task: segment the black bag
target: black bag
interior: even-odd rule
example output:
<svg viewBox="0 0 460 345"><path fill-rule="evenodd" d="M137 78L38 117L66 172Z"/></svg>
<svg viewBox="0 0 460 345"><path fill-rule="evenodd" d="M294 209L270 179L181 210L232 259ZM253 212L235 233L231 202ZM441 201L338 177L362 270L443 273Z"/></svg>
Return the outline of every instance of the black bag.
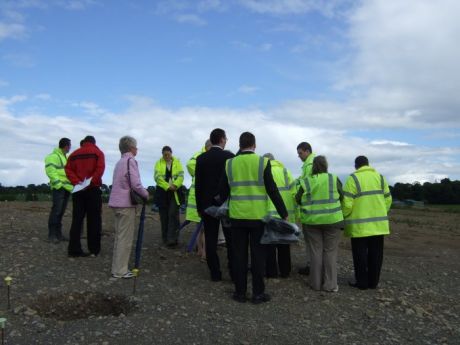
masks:
<svg viewBox="0 0 460 345"><path fill-rule="evenodd" d="M128 179L130 190L130 196L131 202L133 205L144 204L146 203L146 200L138 193L134 190L132 189L130 177L129 160L132 158L129 158L127 162L128 175Z"/></svg>

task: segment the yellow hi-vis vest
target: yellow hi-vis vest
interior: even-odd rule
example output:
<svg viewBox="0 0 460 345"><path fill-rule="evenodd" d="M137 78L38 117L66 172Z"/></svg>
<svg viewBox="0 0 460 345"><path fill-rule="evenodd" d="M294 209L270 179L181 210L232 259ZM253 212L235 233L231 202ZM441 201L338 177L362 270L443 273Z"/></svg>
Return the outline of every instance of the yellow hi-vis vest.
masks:
<svg viewBox="0 0 460 345"><path fill-rule="evenodd" d="M276 160L270 160L271 170L273 177L288 212L288 220L291 222L295 222L296 214L295 191L295 185L294 180L290 171L285 168L282 163ZM274 205L270 199L268 199L268 215L275 218L280 218L280 217Z"/></svg>
<svg viewBox="0 0 460 345"><path fill-rule="evenodd" d="M196 204L195 185L195 178L196 160L198 156L205 152L206 152L204 146L201 151L195 153L192 157L187 163L186 166L189 173L192 177L192 183L189 190L187 202L186 215L186 220L196 222L200 222L201 218L198 213Z"/></svg>
<svg viewBox="0 0 460 345"><path fill-rule="evenodd" d="M158 187L163 189L163 190L167 191L169 187L169 181L166 181L166 170L167 164L163 157L156 162L154 169L154 179ZM184 175L184 171L179 159L172 157L171 173L172 175L172 183L178 188L183 185ZM174 193L177 206L180 204L179 198L176 191Z"/></svg>
<svg viewBox="0 0 460 345"><path fill-rule="evenodd" d="M67 162L67 159L61 148L55 148L45 159L45 171L50 180L50 187L57 190L63 188L69 192L73 190L73 186L68 179L65 172L65 166Z"/></svg>
<svg viewBox="0 0 460 345"><path fill-rule="evenodd" d="M315 174L300 181L304 192L301 201L301 220L302 224L313 225L335 224L343 220L343 216L337 186L337 176L327 173L322 173L318 174Z"/></svg>
<svg viewBox="0 0 460 345"><path fill-rule="evenodd" d="M242 154L226 161L226 173L230 187L229 206L229 217L234 219L255 220L260 220L267 214L267 206L268 196L265 188L263 174L269 160L256 154Z"/></svg>
<svg viewBox="0 0 460 345"><path fill-rule="evenodd" d="M349 237L364 237L389 234L389 223L387 214L391 205L392 199L387 182L376 170L369 166L363 166L353 173L347 180L343 189L344 195L342 203L342 208L345 219L345 235Z"/></svg>

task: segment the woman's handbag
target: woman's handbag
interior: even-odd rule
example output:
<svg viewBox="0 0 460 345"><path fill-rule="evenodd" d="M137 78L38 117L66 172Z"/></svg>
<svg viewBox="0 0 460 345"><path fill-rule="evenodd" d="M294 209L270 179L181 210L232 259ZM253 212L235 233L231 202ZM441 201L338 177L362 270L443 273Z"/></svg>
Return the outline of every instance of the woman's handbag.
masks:
<svg viewBox="0 0 460 345"><path fill-rule="evenodd" d="M130 196L131 202L133 205L144 204L146 203L146 200L138 193L134 190L133 189L131 184L130 175L129 160L131 159L130 157L127 161L128 181L130 189Z"/></svg>

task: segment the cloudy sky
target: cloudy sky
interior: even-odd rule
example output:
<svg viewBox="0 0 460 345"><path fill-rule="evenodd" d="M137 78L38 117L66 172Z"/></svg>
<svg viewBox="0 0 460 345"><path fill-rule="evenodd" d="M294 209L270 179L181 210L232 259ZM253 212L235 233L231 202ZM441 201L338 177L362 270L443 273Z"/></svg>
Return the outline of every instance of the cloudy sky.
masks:
<svg viewBox="0 0 460 345"><path fill-rule="evenodd" d="M184 164L200 148L214 127L226 129L229 138L228 149L237 152L239 133L251 130L257 137L257 153L271 152L298 176L301 164L295 152L300 141L310 141L315 153L327 155L331 171L344 178L353 171L353 159L360 154L368 156L371 162L391 182L438 181L443 178L460 179L460 44L460 1L456 0L189 0L144 1L78 0L0 0L0 135L5 146L0 161L0 183L7 186L46 183L43 160L62 136L71 138L75 149L84 136L92 133L106 156L105 183L111 184L113 166L119 158L118 138L128 134L138 138L138 159L144 185L153 185L153 164L161 156L161 146L169 145Z"/></svg>

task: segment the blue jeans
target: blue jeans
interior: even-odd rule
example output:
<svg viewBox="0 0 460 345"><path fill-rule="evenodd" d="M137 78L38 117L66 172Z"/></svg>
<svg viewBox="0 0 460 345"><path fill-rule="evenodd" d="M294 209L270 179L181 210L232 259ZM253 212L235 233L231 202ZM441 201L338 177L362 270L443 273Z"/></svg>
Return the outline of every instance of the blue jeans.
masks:
<svg viewBox="0 0 460 345"><path fill-rule="evenodd" d="M53 240L62 238L62 219L65 212L70 193L62 188L57 190L53 189L52 192L52 208L49 216L48 225L48 239Z"/></svg>

